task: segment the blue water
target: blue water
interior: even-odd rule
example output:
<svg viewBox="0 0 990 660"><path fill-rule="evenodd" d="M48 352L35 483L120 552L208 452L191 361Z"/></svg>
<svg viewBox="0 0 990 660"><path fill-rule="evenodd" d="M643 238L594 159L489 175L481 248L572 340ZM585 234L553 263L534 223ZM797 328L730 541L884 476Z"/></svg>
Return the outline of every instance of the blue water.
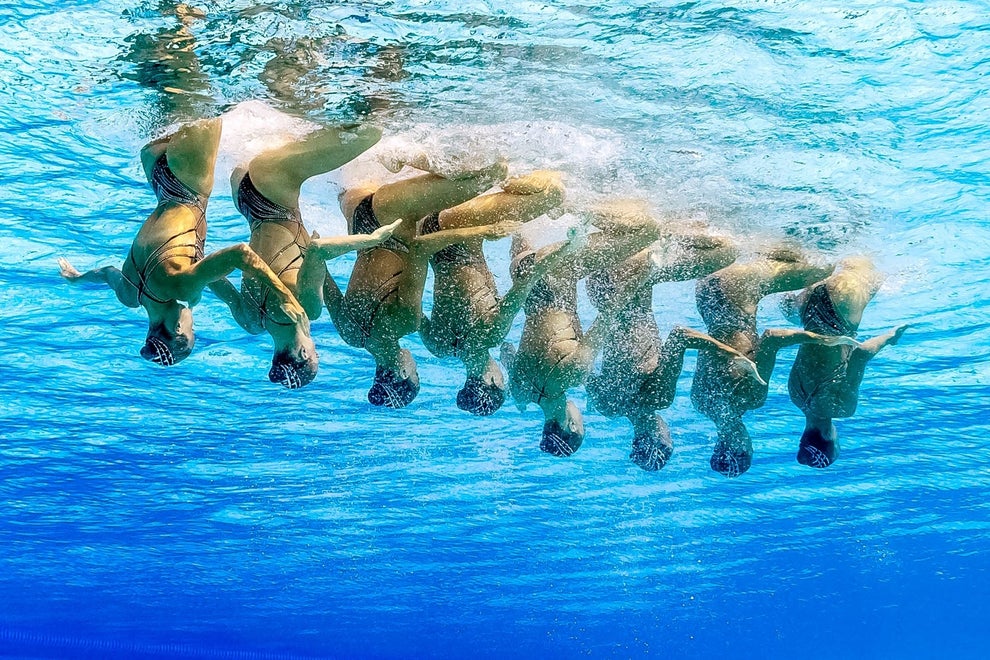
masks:
<svg viewBox="0 0 990 660"><path fill-rule="evenodd" d="M990 5L985 2L851 2L825 6L796 2L327 2L211 2L179 37L167 2L25 1L0 7L0 542L0 653L25 657L735 657L985 658L990 576L990 455L986 448L990 370L990 94ZM54 260L64 254L80 268L119 263L153 201L136 159L140 145L178 120L224 110L248 99L319 122L371 120L390 133L440 134L455 129L505 141L514 168L563 168L574 196L637 191L663 209L706 216L751 247L784 236L831 256L870 253L890 278L866 313L861 334L870 337L904 321L915 324L902 341L870 363L856 417L839 422L843 454L828 470L812 471L793 460L803 420L785 394L792 354L781 355L766 407L746 417L757 448L752 470L728 481L707 468L715 429L689 406L690 358L668 419L677 447L670 465L646 474L627 459L631 428L588 411L586 445L570 460L553 459L537 450L541 415L508 408L480 421L452 406L461 375L455 363L436 361L411 339L424 384L419 398L402 412L374 409L364 400L373 367L368 355L345 346L326 319L313 326L324 364L316 383L291 393L267 382L268 339L244 336L211 297L195 309L199 343L191 359L165 371L138 356L147 320L97 288L72 288L60 279ZM246 239L246 226L226 197L222 171L210 210L209 249ZM665 331L677 321L700 327L689 283L657 287L657 313ZM304 189L304 213L316 226L338 227L332 185L318 181ZM760 324L784 323L769 300ZM342 282L350 264L343 258L331 267ZM267 64L280 48L283 68Z"/></svg>

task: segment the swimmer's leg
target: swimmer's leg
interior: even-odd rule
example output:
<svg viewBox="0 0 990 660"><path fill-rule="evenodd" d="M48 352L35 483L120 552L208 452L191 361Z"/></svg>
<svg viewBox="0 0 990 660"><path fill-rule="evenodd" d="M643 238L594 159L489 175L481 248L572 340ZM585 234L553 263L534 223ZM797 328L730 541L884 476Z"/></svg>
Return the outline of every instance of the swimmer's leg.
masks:
<svg viewBox="0 0 990 660"><path fill-rule="evenodd" d="M738 255L738 249L730 238L703 233L672 236L672 241L675 248L675 255L668 256L660 251L653 251L653 272L651 285L663 282L685 281L704 277L733 263Z"/></svg>
<svg viewBox="0 0 990 660"><path fill-rule="evenodd" d="M273 202L288 208L297 208L299 203L299 192L302 185L309 178L335 169L354 159L379 141L381 134L379 129L369 126L355 126L346 128L334 127L320 128L300 140L276 149L266 151L252 159L248 167L252 182L261 194Z"/></svg>
<svg viewBox="0 0 990 660"><path fill-rule="evenodd" d="M388 224L400 219L416 221L426 216L460 204L476 196L504 177L506 173L506 165L500 162L481 170L471 173L463 178L449 179L433 174L422 175L383 185L376 190L372 199L372 209L381 224Z"/></svg>
<svg viewBox="0 0 990 660"><path fill-rule="evenodd" d="M756 293L757 300L768 295L805 288L831 274L834 269L834 265L818 265L810 262L805 255L796 252L788 249L778 249L770 253L764 260L752 263L753 271L759 273L756 277L757 287Z"/></svg>
<svg viewBox="0 0 990 660"><path fill-rule="evenodd" d="M118 268L112 266L108 266L81 273L65 259L60 257L58 261L61 276L72 283L96 283L105 284L114 291L119 301L127 307L136 308L140 306L137 294L137 289L126 279Z"/></svg>
<svg viewBox="0 0 990 660"><path fill-rule="evenodd" d="M654 221L629 231L618 233L596 232L588 236L586 247L573 257L575 279L581 279L594 272L613 267L632 256L660 238L663 233L661 225ZM635 290L631 290L623 299L628 298ZM644 282L637 282L636 288L643 286Z"/></svg>
<svg viewBox="0 0 990 660"><path fill-rule="evenodd" d="M713 470L727 477L736 477L746 472L750 467L752 462L753 450L751 439L741 417L733 413L729 413L715 421L718 428L718 440L713 450L710 465Z"/></svg>
<svg viewBox="0 0 990 660"><path fill-rule="evenodd" d="M208 197L213 190L214 171L222 126L221 118L214 118L186 124L173 134L166 144L166 157L169 168L180 181L198 194Z"/></svg>
<svg viewBox="0 0 990 660"><path fill-rule="evenodd" d="M630 455L630 459L645 471L657 471L665 466L673 453L673 447L669 429L661 417L651 410L639 412L629 417L634 429L634 436Z"/></svg>
<svg viewBox="0 0 990 660"><path fill-rule="evenodd" d="M539 280L564 262L583 247L584 236L575 234L567 241L548 246L536 252L534 262L531 268L523 269L515 269L512 286L500 300L493 319L488 325L479 344L488 347L495 347L508 335L515 317L524 304L532 289Z"/></svg>
<svg viewBox="0 0 990 660"><path fill-rule="evenodd" d="M537 172L525 177L519 177L509 181L503 187L503 192L478 196L454 207L445 210L440 213L440 229L444 230L489 225L501 222L527 222L560 205L564 196L564 189L557 172Z"/></svg>

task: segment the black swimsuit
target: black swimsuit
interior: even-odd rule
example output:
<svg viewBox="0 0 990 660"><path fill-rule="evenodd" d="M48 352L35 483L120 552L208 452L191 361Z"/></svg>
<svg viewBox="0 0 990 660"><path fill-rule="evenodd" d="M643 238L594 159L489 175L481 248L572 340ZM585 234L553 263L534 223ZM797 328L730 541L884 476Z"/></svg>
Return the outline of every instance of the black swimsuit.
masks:
<svg viewBox="0 0 990 660"><path fill-rule="evenodd" d="M373 211L373 193L364 198L353 211L350 234L371 234L382 226ZM376 246L359 250L359 252L381 248L402 254L408 254L409 246L393 236Z"/></svg>
<svg viewBox="0 0 990 660"><path fill-rule="evenodd" d="M484 261L483 257L478 255L477 251L471 249L464 243L455 243L433 254L430 258L430 262L435 271L450 266L471 266L478 265L480 259L482 265L487 269L487 265ZM421 234L425 235L441 231L439 220L439 211L423 218L421 226Z"/></svg>
<svg viewBox="0 0 990 660"><path fill-rule="evenodd" d="M360 331L360 337L355 336L342 326L338 326L338 330L351 346L364 347L371 336L375 320L391 299L397 295L404 270L400 270L384 280L375 292L378 301L367 314L363 313L356 314L345 296L343 310L348 317L352 325ZM373 209L373 194L363 199L354 210L350 224L350 234L370 234L382 227ZM404 260L409 252L409 246L393 236L376 246L359 250L359 255L370 250L383 249L391 251Z"/></svg>
<svg viewBox="0 0 990 660"><path fill-rule="evenodd" d="M192 263L196 263L205 257L206 211L208 196L200 195L177 178L167 164L166 154L164 152L155 162L152 169L150 184L158 200L158 208L168 205L178 205L195 208L198 212L195 226L187 230L179 232L166 240L146 258L143 266L139 266L134 255L133 244L128 258L137 276L137 282L128 281L137 291L137 301L140 305L142 297L160 304L171 302L152 293L148 287L148 281L152 273L161 266L172 251L181 248L194 248ZM190 242L178 244L172 244L175 240L191 233Z"/></svg>
<svg viewBox="0 0 990 660"><path fill-rule="evenodd" d="M807 331L830 336L843 336L856 337L857 329L839 314L829 293L825 282L821 282L811 289L801 313L802 324ZM842 352L842 358L833 371L810 387L798 376L794 382L799 408L806 413L811 410L814 399L828 387L844 382L847 377L849 357L854 347L849 346L836 347Z"/></svg>
<svg viewBox="0 0 990 660"><path fill-rule="evenodd" d="M825 282L820 282L810 292L801 313L801 318L804 328L808 331L831 336L856 336L856 328L841 316L836 309L829 293Z"/></svg>
<svg viewBox="0 0 990 660"><path fill-rule="evenodd" d="M727 296L720 278L716 275L711 275L698 281L696 288L696 296L697 308L705 323L711 336L722 341L726 341L739 331L750 335L754 335L753 320L742 312L738 308Z"/></svg>
<svg viewBox="0 0 990 660"><path fill-rule="evenodd" d="M269 259L269 266L294 246L297 250L296 256L277 272L276 276L280 278L286 273L300 269L309 240L299 209L285 207L266 198L256 187L250 177L248 172L242 178L237 190L237 209L248 221L251 231L256 231L263 223L272 223L281 226L293 235L292 241L287 244ZM262 316L276 325L291 326L292 322L275 320L269 313L267 307L272 290L252 280L245 279L242 292L257 308Z"/></svg>

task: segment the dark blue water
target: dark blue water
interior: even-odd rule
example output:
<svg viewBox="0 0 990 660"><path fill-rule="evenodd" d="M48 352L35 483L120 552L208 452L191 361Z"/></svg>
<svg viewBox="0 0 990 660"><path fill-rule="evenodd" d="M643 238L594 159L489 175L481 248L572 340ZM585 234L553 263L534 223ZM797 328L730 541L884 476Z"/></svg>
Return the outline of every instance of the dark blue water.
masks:
<svg viewBox="0 0 990 660"><path fill-rule="evenodd" d="M27 657L795 657L984 658L990 584L990 453L986 448L990 378L990 172L989 29L985 2L801 3L289 3L209 2L182 30L170 3L20 2L0 9L0 428L0 654ZM469 150L499 144L515 169L562 168L573 200L636 192L666 211L705 216L752 250L785 236L831 257L868 253L889 276L860 328L865 337L911 321L905 340L870 363L856 417L839 422L842 458L826 471L809 470L793 460L804 419L787 398L785 378L794 355L781 355L766 406L746 417L757 449L752 470L730 482L707 468L715 430L688 402L692 357L667 418L677 446L672 462L659 473L644 473L627 459L631 429L588 411L586 445L570 460L553 459L537 450L541 415L507 408L486 421L470 417L452 405L461 376L455 363L437 361L411 339L424 385L417 401L402 412L375 409L366 403L372 360L344 344L326 319L313 327L323 364L315 383L292 393L267 383L268 339L244 336L213 298L196 307L198 342L192 358L166 371L139 358L147 319L118 305L108 291L64 284L54 261L63 254L80 268L119 263L153 202L136 158L139 146L177 120L221 112L247 100L263 102L228 124L210 219L209 249L247 238L222 181L260 129L243 118L276 111L318 122L370 120L390 134ZM663 331L680 322L700 327L690 283L658 287L655 300ZM303 214L324 233L341 230L331 178L305 187ZM772 300L761 311L761 325L784 324ZM342 258L331 269L344 282L350 262ZM492 262L504 265L505 244L494 245Z"/></svg>

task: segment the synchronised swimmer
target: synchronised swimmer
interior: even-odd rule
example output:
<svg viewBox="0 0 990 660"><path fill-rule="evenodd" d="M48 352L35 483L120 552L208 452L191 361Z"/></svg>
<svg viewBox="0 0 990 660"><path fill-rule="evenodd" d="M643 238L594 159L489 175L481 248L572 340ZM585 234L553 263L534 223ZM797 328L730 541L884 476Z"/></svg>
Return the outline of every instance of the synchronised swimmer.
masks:
<svg viewBox="0 0 990 660"><path fill-rule="evenodd" d="M109 266L82 273L60 258L61 275L70 281L106 283L126 307L143 307L150 321L141 356L165 367L187 358L195 345L191 310L207 287L226 303L235 321L250 334L269 333L275 347L268 379L294 390L314 380L320 364L309 326L325 308L344 341L371 354L376 366L368 400L375 405L402 409L420 392L416 362L399 340L417 331L433 356L457 358L465 368L465 384L455 395L458 408L479 416L495 414L509 394L521 410L535 403L545 415L540 449L556 456L570 456L584 440L584 419L566 392L585 383L590 401L606 417L627 417L633 428L631 459L644 470L660 470L674 452L670 432L659 412L671 405L687 349L700 352L690 396L695 407L715 424L718 437L711 460L712 469L730 478L745 473L752 463L753 445L742 416L764 405L778 350L801 345L789 378L790 397L807 418L797 457L801 464L824 469L838 458L839 445L833 419L854 415L866 363L884 347L898 342L907 325L861 343L855 338L866 306L880 287L882 276L866 257L845 258L837 267L816 264L798 250L779 248L742 263L733 240L711 234L703 224L656 219L645 203L618 199L583 211L584 221L560 242L537 248L519 233L524 224L562 206L566 192L558 172L540 171L508 179L505 162L455 174L438 172L425 157L389 164L396 172L407 166L420 173L391 183L368 182L341 192L340 205L348 226L347 236L324 238L307 231L300 212L300 188L307 179L343 166L379 142L380 131L366 126L320 129L286 146L262 152L230 176L234 204L249 224L250 240L205 255L206 215L222 126L220 118L190 123L142 148L141 160L158 204L138 232L121 269ZM654 316L652 289L657 283L697 280L697 304L708 333L678 326L662 341ZM482 249L482 242L512 236L511 288L500 295ZM758 330L756 315L762 297L788 291L781 308L803 328ZM326 261L354 250L358 256L344 292L328 274ZM577 314L577 283L584 278L598 316L586 331ZM434 305L429 318L421 310L428 269L434 272ZM504 341L520 309L526 317L518 348ZM239 291L226 277L236 269L243 273ZM498 345L507 377L490 353Z"/></svg>

